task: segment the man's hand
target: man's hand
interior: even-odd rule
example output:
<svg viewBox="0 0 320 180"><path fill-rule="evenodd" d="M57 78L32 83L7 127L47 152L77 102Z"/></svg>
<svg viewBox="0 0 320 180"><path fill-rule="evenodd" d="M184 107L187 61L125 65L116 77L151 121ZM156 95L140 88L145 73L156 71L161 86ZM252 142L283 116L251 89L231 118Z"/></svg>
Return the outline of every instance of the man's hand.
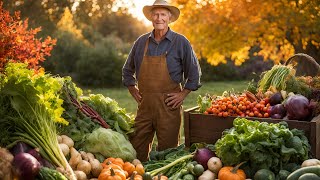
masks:
<svg viewBox="0 0 320 180"><path fill-rule="evenodd" d="M166 105L172 107L172 109L175 109L181 106L185 98L191 91L187 89L184 89L180 92L174 93L170 93L166 95L168 96L165 101Z"/></svg>
<svg viewBox="0 0 320 180"><path fill-rule="evenodd" d="M135 86L128 86L128 89L130 93L136 101L139 105L141 102L142 97L140 93L138 88Z"/></svg>

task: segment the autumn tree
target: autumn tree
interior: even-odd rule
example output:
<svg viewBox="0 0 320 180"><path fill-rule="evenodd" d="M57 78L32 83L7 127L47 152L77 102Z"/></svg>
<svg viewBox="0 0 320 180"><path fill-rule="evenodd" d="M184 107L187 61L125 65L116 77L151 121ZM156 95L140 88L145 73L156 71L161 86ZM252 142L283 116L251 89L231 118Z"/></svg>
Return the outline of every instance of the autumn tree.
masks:
<svg viewBox="0 0 320 180"><path fill-rule="evenodd" d="M35 68L36 70L39 65L39 61L44 61L46 56L49 56L52 49L56 42L56 41L48 37L44 40L38 39L34 36L42 29L40 28L32 29L28 29L28 20L22 21L21 22L19 13L17 11L12 17L7 10L3 9L2 3L0 1L0 69L2 70L6 63L10 60L17 62L23 62L28 64L30 68Z"/></svg>
<svg viewBox="0 0 320 180"><path fill-rule="evenodd" d="M211 65L217 65L226 62L226 58L230 58L234 61L236 65L241 65L248 57L249 51L252 47L257 46L261 49L256 55L261 55L266 59L271 59L276 63L284 61L295 53L305 53L311 55L316 59L320 60L320 0L282 0L278 1L270 0L239 0L235 1L229 0L175 0L181 10L181 16L178 21L174 24L174 29L186 35L195 47L195 49L201 57L206 57Z"/></svg>

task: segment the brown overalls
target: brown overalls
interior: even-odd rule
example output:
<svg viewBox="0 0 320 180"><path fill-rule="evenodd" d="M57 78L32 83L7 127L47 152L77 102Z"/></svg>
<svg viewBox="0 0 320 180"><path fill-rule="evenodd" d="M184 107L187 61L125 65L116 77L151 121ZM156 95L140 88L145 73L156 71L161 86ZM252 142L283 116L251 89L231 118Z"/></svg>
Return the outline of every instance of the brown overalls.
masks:
<svg viewBox="0 0 320 180"><path fill-rule="evenodd" d="M142 99L141 103L138 107L137 115L135 119L135 133L130 138L131 143L137 152L137 158L143 162L148 160L148 154L150 150L155 131L157 135L158 145L157 151L158 149L160 151L169 148L178 146L179 133L181 120L181 107L174 110L170 109L171 108L164 103L168 93L177 92L181 91L181 84L174 82L171 78L167 69L166 54L158 56L147 56L146 53L148 48L149 40L148 38L145 46L143 60L140 69L140 73L138 79L138 86L139 90L142 95Z"/></svg>

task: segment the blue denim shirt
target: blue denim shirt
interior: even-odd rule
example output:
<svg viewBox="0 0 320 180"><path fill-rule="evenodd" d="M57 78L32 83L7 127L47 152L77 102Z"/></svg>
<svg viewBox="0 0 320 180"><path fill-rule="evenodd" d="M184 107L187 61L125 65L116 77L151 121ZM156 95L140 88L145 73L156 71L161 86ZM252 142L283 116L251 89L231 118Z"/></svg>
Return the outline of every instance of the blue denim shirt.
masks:
<svg viewBox="0 0 320 180"><path fill-rule="evenodd" d="M122 72L122 79L125 86L135 85L139 76L140 65L141 65L143 58L144 48L148 39L150 39L147 52L147 55L152 56L158 56L167 53L166 59L169 73L172 80L178 83L183 83L185 88L193 91L198 89L201 85L200 81L201 73L201 69L197 58L193 50L189 41L184 36L173 31L169 28L168 32L166 33L165 38L158 43L156 42L153 31L149 33L143 35L138 38L135 42L123 67Z"/></svg>

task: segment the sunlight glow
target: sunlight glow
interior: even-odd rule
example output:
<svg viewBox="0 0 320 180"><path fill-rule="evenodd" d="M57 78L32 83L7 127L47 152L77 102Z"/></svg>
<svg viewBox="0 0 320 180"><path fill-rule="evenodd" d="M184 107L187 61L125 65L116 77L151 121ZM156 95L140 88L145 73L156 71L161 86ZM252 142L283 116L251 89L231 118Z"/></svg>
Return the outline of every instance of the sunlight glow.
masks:
<svg viewBox="0 0 320 180"><path fill-rule="evenodd" d="M145 17L142 10L145 5L152 5L154 2L154 0L132 0L135 6L134 8L130 9L129 10L129 11L132 15L145 23L145 24L150 25L151 25L151 22L146 18ZM126 1L130 1L128 0L123 0Z"/></svg>

